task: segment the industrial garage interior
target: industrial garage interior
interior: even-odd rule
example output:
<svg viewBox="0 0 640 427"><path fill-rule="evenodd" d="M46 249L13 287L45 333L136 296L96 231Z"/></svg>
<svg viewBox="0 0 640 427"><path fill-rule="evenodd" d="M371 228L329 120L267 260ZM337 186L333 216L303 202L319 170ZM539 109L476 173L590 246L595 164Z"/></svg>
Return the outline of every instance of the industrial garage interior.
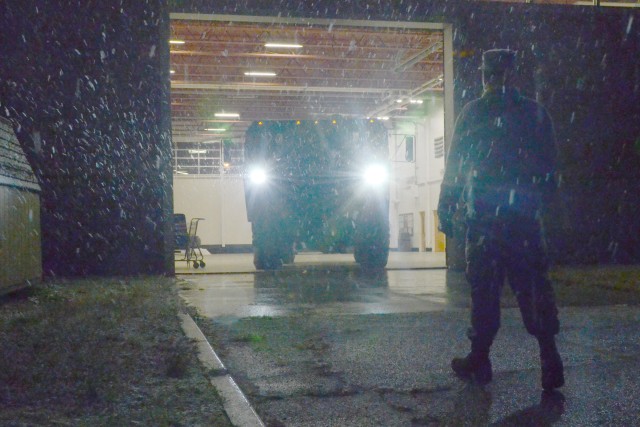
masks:
<svg viewBox="0 0 640 427"><path fill-rule="evenodd" d="M198 233L203 247L216 252L251 250L251 224L247 221L242 177L244 132L254 120L320 120L336 116L382 120L388 129L391 172L390 216L391 248L406 251L444 251L444 236L437 230L435 213L444 166L445 110L446 83L452 84L452 76L445 73L445 51L451 49L446 26L441 24L375 21L325 20L171 13L170 60L174 188L174 213L184 213L187 218L206 218L199 224Z"/></svg>

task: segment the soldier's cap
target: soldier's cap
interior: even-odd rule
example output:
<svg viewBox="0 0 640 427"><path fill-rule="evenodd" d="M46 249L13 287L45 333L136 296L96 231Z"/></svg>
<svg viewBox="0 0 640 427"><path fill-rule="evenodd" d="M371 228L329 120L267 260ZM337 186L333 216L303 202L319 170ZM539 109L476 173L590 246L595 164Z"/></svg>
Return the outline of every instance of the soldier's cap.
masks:
<svg viewBox="0 0 640 427"><path fill-rule="evenodd" d="M492 49L484 52L482 56L482 64L480 68L482 70L491 73L502 72L514 67L516 58L516 52L509 49Z"/></svg>

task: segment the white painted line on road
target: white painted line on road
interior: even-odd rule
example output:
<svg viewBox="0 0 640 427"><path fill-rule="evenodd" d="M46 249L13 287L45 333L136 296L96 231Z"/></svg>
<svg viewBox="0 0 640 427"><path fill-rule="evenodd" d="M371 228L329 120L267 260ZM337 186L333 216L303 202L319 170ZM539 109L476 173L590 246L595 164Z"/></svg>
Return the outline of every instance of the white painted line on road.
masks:
<svg viewBox="0 0 640 427"><path fill-rule="evenodd" d="M198 357L200 361L207 370L211 370L225 374L217 375L210 378L211 384L217 389L223 400L224 409L233 425L239 427L263 427L265 426L247 399L231 376L227 373L224 365L213 349L200 329L190 315L180 312L179 317L181 318L183 330L188 337L196 341L198 349Z"/></svg>

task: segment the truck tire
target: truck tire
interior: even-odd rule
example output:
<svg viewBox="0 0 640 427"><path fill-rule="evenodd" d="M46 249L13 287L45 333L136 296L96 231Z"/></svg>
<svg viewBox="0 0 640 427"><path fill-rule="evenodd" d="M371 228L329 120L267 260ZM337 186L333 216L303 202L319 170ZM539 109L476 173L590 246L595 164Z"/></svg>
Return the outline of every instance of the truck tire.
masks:
<svg viewBox="0 0 640 427"><path fill-rule="evenodd" d="M360 213L356 222L356 226L354 240L354 257L356 262L360 265L363 270L376 270L383 269L386 265L388 261L389 249L389 226L387 214L388 210L388 202L383 199L368 204Z"/></svg>
<svg viewBox="0 0 640 427"><path fill-rule="evenodd" d="M254 261L255 268L259 270L280 270L284 264L292 263L294 259L293 242L287 232L287 228L286 224L279 221L266 221L263 219L259 219L252 223L253 233Z"/></svg>
<svg viewBox="0 0 640 427"><path fill-rule="evenodd" d="M276 253L272 250L266 248L260 247L254 247L254 265L256 269L261 270L278 270L282 268L283 263L281 258L278 253Z"/></svg>
<svg viewBox="0 0 640 427"><path fill-rule="evenodd" d="M389 249L389 245L388 241L379 240L381 241L363 241L354 248L354 255L356 262L360 264L361 268L365 270L374 270L383 269L386 265L388 261Z"/></svg>

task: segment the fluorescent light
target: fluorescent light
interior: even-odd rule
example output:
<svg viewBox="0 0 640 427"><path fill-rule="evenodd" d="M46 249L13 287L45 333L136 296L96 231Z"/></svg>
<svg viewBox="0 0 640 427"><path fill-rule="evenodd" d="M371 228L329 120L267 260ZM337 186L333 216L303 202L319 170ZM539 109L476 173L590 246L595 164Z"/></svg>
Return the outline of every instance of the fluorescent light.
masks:
<svg viewBox="0 0 640 427"><path fill-rule="evenodd" d="M170 74L175 74L176 71L174 70L170 70Z"/></svg>
<svg viewBox="0 0 640 427"><path fill-rule="evenodd" d="M380 120L384 121L389 120L389 117L387 116L380 116L382 117L377 117L378 120Z"/></svg>
<svg viewBox="0 0 640 427"><path fill-rule="evenodd" d="M189 154L206 154L207 150L205 149L192 149L188 150Z"/></svg>
<svg viewBox="0 0 640 427"><path fill-rule="evenodd" d="M412 104L422 104L423 102L423 100L419 99L411 99L410 102Z"/></svg>
<svg viewBox="0 0 640 427"><path fill-rule="evenodd" d="M207 131L218 132L223 132L227 130L224 128L206 128L203 130Z"/></svg>
<svg viewBox="0 0 640 427"><path fill-rule="evenodd" d="M303 45L295 43L267 43L263 46L271 48L287 48L298 49L303 47Z"/></svg>
<svg viewBox="0 0 640 427"><path fill-rule="evenodd" d="M403 101L403 99L398 99L397 98L396 103L402 103Z"/></svg>
<svg viewBox="0 0 640 427"><path fill-rule="evenodd" d="M188 173L183 171L174 170L174 172L175 174L188 175Z"/></svg>
<svg viewBox="0 0 640 427"><path fill-rule="evenodd" d="M179 45L185 44L185 41L183 40L172 39L174 40L169 40L169 42L170 44Z"/></svg>
<svg viewBox="0 0 640 427"><path fill-rule="evenodd" d="M268 77L272 77L276 76L276 73L274 72L270 72L262 71L264 72L256 71L251 71L243 73L246 76L253 76Z"/></svg>
<svg viewBox="0 0 640 427"><path fill-rule="evenodd" d="M220 118L239 118L241 114L237 113L215 113L214 116Z"/></svg>

